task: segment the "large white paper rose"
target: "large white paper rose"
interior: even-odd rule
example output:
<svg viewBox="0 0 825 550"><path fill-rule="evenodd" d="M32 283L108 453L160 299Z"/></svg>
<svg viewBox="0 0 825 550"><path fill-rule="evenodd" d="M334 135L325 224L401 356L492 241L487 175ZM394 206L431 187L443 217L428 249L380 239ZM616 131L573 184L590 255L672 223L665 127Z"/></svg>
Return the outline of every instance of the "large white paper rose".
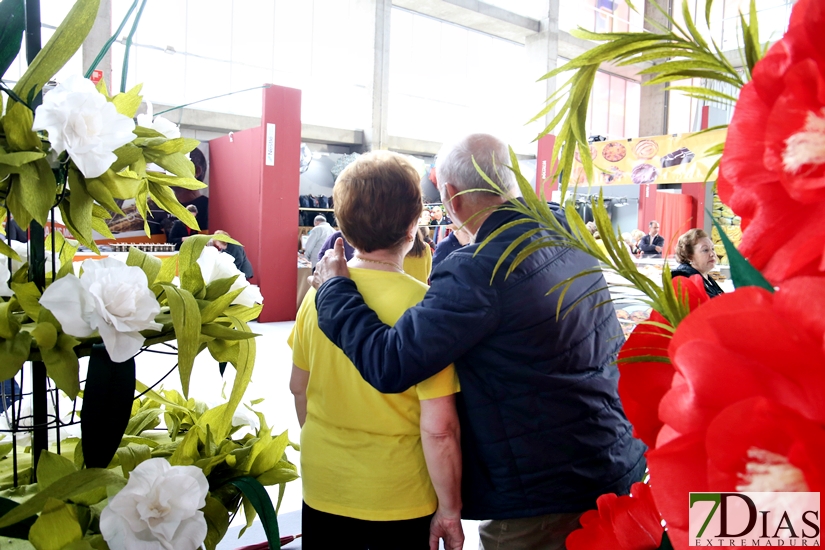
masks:
<svg viewBox="0 0 825 550"><path fill-rule="evenodd" d="M216 280L239 275L229 290L245 289L232 303L250 307L263 302L263 297L258 286L250 284L240 270L236 267L232 256L211 246L205 246L197 262L200 267L204 281L207 285Z"/></svg>
<svg viewBox="0 0 825 550"><path fill-rule="evenodd" d="M73 75L44 96L43 104L37 107L33 126L33 130L46 130L53 149L58 153L67 151L77 167L88 179L100 176L114 163L117 157L112 151L136 139L133 133L135 125L133 120L117 112L115 106L96 90L92 82L77 75Z"/></svg>
<svg viewBox="0 0 825 550"><path fill-rule="evenodd" d="M127 485L110 500L100 517L100 531L111 549L140 550L196 550L204 541L207 534L207 524L202 510L208 491L208 482L201 469L194 466L172 466L164 458L153 458L138 465L131 473Z"/></svg>
<svg viewBox="0 0 825 550"><path fill-rule="evenodd" d="M175 139L181 136L179 127L167 119L161 116L153 117L153 107L151 102L147 102L147 112L144 114L137 115L137 124L143 127L152 129L162 134L168 139Z"/></svg>
<svg viewBox="0 0 825 550"><path fill-rule="evenodd" d="M110 358L116 362L123 362L134 356L144 343L144 338L139 332L147 329L160 330L163 326L153 321L160 312L160 307L153 293L149 290L146 276L140 268L126 265L121 261L111 258L99 260L87 260L82 263L83 273L80 278L70 274L49 285L39 302L54 315L60 323L65 333L78 337L88 337L95 331L99 332Z"/></svg>

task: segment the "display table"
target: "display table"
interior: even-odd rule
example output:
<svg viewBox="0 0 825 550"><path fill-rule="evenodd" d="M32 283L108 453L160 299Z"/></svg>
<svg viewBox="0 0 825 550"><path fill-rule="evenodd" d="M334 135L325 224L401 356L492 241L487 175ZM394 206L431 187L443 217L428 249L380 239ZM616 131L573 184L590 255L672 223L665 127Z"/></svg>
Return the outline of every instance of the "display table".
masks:
<svg viewBox="0 0 825 550"><path fill-rule="evenodd" d="M608 286L612 302L626 338L638 324L648 319L653 309L646 302L646 295L634 287L632 283L620 275L614 270L602 264L603 273ZM661 287L662 281L662 270L666 260L671 270L677 267L678 261L672 256L666 259L660 258L632 258L640 272ZM724 292L733 292L734 288L733 283L729 276L729 267L721 266L714 269L726 276L726 280L717 282Z"/></svg>

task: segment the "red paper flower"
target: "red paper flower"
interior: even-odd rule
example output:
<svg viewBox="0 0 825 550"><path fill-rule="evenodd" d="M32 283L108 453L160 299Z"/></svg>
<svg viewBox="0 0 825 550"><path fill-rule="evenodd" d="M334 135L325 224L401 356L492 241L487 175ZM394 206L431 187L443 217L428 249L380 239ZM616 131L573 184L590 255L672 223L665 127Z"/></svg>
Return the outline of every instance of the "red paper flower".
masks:
<svg viewBox="0 0 825 550"><path fill-rule="evenodd" d="M750 490L755 491L775 491L822 490L825 468L821 457L825 449L825 277L786 280L776 294L751 286L717 298L695 311L680 324L670 343L669 355L677 372L671 388L661 400L658 415L666 424L659 437L658 446L647 454L655 501L668 526L671 541L676 548L687 548L688 508L686 504L689 492ZM661 437L669 429L669 442Z"/></svg>
<svg viewBox="0 0 825 550"><path fill-rule="evenodd" d="M675 370L669 363L668 352L672 331L658 325L670 326L667 320L654 310L648 321L637 326L633 331L619 353L619 392L625 412L633 427L634 435L653 448L663 423L659 418L658 411L660 399L670 390ZM701 276L697 275L690 278L678 277L673 280L674 288L682 300L687 292L690 310L709 300L703 286ZM627 360L637 357L652 356L662 359L636 362Z"/></svg>
<svg viewBox="0 0 825 550"><path fill-rule="evenodd" d="M825 47L819 35L825 22L825 4L815 0L802 0L795 5L788 32L754 68L752 81L743 88L729 129L718 182L720 198L741 216L744 232L740 251L775 284L794 275L813 274L825 270Z"/></svg>
<svg viewBox="0 0 825 550"><path fill-rule="evenodd" d="M597 501L598 510L592 510L584 513L580 520L582 528L571 533L566 540L567 550L587 550L600 549L623 550L654 550L659 547L663 534L661 520L650 492L650 487L643 483L636 483L631 488L631 495L619 497L612 493L600 496Z"/></svg>

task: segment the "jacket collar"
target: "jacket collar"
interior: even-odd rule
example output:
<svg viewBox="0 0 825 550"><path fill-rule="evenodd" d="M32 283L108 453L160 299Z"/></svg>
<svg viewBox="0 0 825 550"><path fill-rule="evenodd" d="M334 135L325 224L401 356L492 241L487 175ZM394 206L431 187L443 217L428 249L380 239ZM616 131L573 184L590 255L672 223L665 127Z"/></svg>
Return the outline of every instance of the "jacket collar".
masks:
<svg viewBox="0 0 825 550"><path fill-rule="evenodd" d="M506 209L511 204L507 201L493 211L483 223L476 233L475 242L478 243L482 242L494 231L498 228L507 223L523 217L521 213ZM526 205L524 198L517 198L518 201Z"/></svg>

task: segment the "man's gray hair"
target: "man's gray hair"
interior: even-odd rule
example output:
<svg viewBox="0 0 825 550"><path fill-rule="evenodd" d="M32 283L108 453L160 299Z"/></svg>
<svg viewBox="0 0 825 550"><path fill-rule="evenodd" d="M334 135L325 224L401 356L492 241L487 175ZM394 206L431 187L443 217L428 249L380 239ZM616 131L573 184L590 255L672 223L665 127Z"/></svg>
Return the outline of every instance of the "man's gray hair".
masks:
<svg viewBox="0 0 825 550"><path fill-rule="evenodd" d="M443 145L437 156L436 163L436 173L439 186L450 183L460 191L471 189L493 189L484 179L473 164L473 160L485 174L503 190L512 196L518 196L519 192L514 173L506 166L510 164L508 147L505 143L492 135L479 133L470 135L455 143ZM472 200L487 199L493 196L488 193L470 193L464 196Z"/></svg>
<svg viewBox="0 0 825 550"><path fill-rule="evenodd" d="M326 217L324 215L318 214L314 219L314 224L322 223L326 223L327 221Z"/></svg>

